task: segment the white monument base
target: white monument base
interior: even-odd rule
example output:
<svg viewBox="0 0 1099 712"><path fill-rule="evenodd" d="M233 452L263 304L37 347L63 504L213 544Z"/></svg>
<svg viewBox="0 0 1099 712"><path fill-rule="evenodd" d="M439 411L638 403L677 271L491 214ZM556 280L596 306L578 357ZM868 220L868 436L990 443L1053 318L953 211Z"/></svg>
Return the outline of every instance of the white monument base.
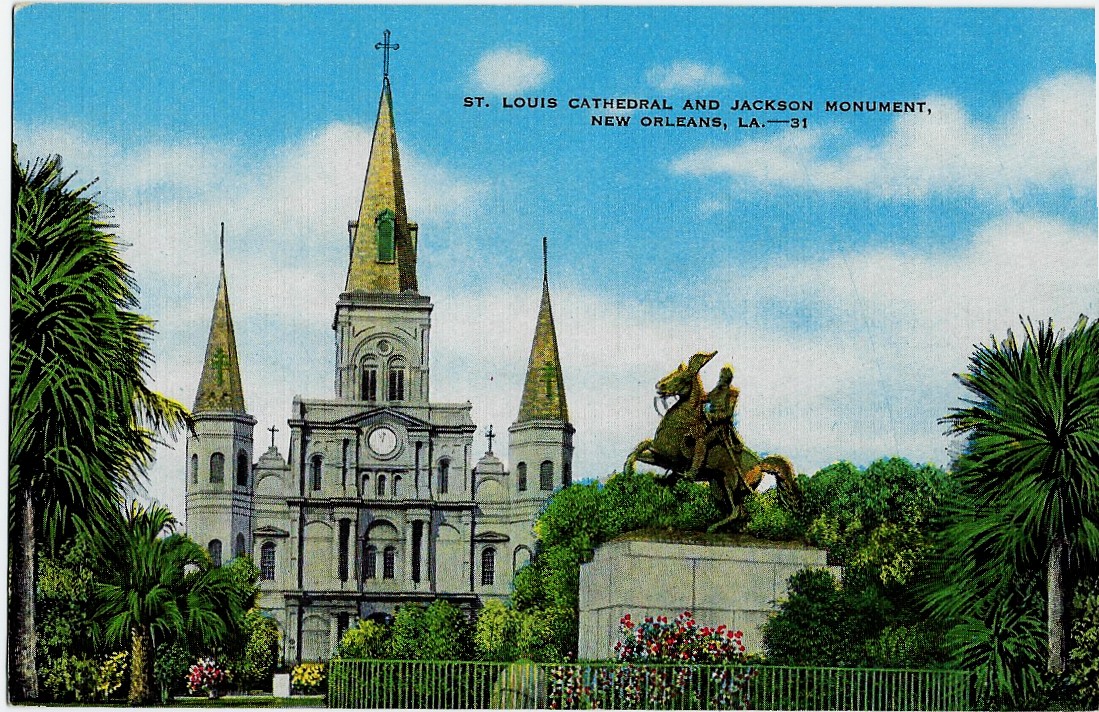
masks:
<svg viewBox="0 0 1099 712"><path fill-rule="evenodd" d="M273 696L279 698L289 698L291 694L290 674L286 673L278 673L273 676Z"/></svg>
<svg viewBox="0 0 1099 712"><path fill-rule="evenodd" d="M743 632L747 652L763 652L761 627L780 601L788 596L788 579L793 573L806 568L829 568L839 576L841 568L826 566L826 551L801 545L758 541L745 545L686 543L623 540L599 546L591 562L581 565L579 580L579 660L606 660L614 658L614 643L619 640L619 620L628 612L635 621L662 615L671 620L684 611L691 611L699 625L717 626L723 624Z"/></svg>

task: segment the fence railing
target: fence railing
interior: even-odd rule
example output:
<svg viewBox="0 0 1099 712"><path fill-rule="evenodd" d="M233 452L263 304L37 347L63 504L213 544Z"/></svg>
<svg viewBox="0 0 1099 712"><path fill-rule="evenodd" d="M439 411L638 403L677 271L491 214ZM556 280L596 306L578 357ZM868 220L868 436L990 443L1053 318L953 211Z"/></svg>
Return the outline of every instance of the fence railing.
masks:
<svg viewBox="0 0 1099 712"><path fill-rule="evenodd" d="M971 707L973 675L966 671L933 670L824 668L765 666L649 665L584 663L562 664L369 660L335 659L330 662L327 703L336 708L482 709L682 709L837 710L965 710Z"/></svg>

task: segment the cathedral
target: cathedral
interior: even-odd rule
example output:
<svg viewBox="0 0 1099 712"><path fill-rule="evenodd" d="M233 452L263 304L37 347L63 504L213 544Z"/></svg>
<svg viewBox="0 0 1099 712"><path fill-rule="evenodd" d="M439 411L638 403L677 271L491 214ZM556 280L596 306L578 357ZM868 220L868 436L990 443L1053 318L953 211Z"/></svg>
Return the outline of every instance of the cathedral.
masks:
<svg viewBox="0 0 1099 712"><path fill-rule="evenodd" d="M387 61L358 218L349 223L350 249L345 288L336 301L333 322L336 350L333 398L294 398L289 419L289 450L285 457L273 443L255 460L254 428L257 422L246 410L224 266L224 251L206 352L193 409L195 429L187 441L186 520L188 535L207 548L216 565L240 555L251 555L260 569L260 607L280 624L285 663L330 658L343 632L360 618L387 619L401 603L445 600L472 614L486 599L507 597L514 572L530 561L534 548L533 525L551 492L570 483L574 427L570 424L550 300L544 241L542 294L518 413L508 432L508 467L493 453L491 433L487 452L474 462L471 403L439 403L430 400L430 358L431 298L420 293L417 277L418 227L406 210Z"/></svg>

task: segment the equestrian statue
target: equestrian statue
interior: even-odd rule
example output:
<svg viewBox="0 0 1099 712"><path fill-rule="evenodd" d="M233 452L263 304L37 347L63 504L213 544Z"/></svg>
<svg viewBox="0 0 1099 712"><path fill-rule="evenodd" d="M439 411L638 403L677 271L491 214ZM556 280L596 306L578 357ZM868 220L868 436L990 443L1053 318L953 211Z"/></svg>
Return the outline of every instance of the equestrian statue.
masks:
<svg viewBox="0 0 1099 712"><path fill-rule="evenodd" d="M716 355L717 351L696 354L656 384L655 404L674 396L679 399L665 411L653 439L640 442L626 460L625 471L632 471L637 461L663 468L668 472L660 480L669 485L681 478L708 482L724 518L709 528L711 532L722 530L738 531L748 520L743 504L748 494L757 488L765 474L773 474L778 485L780 498L787 506L796 506L801 497L792 463L780 454L762 458L755 452L745 447L733 424L733 415L740 390L731 385L733 370L728 364L722 368L717 387L707 394L698 371Z"/></svg>

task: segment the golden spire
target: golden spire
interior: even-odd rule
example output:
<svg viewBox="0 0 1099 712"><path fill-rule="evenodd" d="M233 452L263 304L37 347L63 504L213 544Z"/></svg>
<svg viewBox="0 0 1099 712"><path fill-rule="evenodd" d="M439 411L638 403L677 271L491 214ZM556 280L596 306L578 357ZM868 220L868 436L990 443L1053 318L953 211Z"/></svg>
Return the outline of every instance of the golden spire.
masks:
<svg viewBox="0 0 1099 712"><path fill-rule="evenodd" d="M398 47L389 43L389 33L387 29L384 44L379 42L376 48L385 48L385 73L357 225L353 226L350 260L344 292L388 292L417 291L415 227L408 222L397 140L394 123L391 90L388 74L388 51Z"/></svg>
<svg viewBox="0 0 1099 712"><path fill-rule="evenodd" d="M219 284L213 312L204 364L193 411L197 412L214 411L229 411L242 414L246 412L240 375L239 363L227 289L224 254L224 223L221 223L221 267Z"/></svg>
<svg viewBox="0 0 1099 712"><path fill-rule="evenodd" d="M548 282L548 263L547 242L543 237L543 290L518 418L517 422L545 419L568 422L568 411L552 312Z"/></svg>

